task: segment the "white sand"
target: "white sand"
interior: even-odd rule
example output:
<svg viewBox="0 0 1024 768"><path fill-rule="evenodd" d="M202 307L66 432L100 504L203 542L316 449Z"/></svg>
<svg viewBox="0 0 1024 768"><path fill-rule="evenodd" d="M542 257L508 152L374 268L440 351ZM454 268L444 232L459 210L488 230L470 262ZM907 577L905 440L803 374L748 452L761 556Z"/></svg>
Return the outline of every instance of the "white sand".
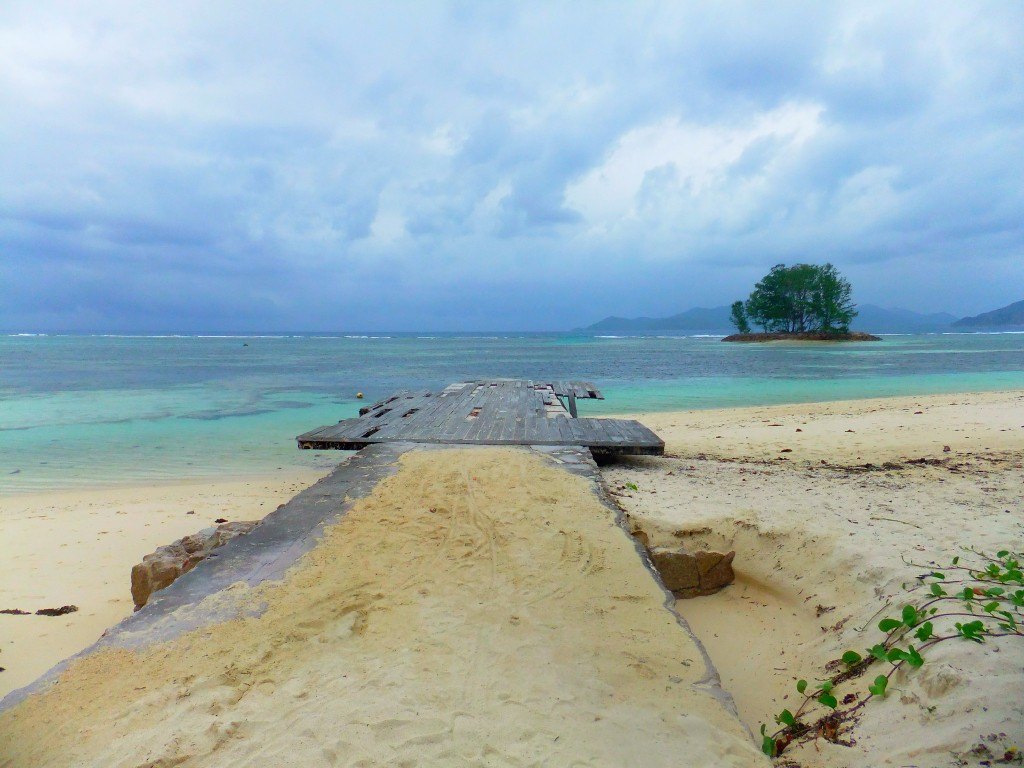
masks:
<svg viewBox="0 0 1024 768"><path fill-rule="evenodd" d="M132 612L129 575L132 566L157 547L214 524L214 519L258 520L323 474L313 470L264 478L196 482L135 488L115 488L6 496L0 500L0 538L4 561L0 573L0 609L35 610L72 604L80 611L59 617L0 615L0 694L28 684L63 659L94 643L105 630Z"/></svg>
<svg viewBox="0 0 1024 768"><path fill-rule="evenodd" d="M403 456L401 470L359 503L278 583L231 591L248 604L266 603L263 615L219 624L149 650L97 652L73 664L56 685L0 716L0 751L9 766L215 766L405 765L752 766L764 763L748 735L711 685L699 649L665 605L665 595L642 565L632 541L597 498L590 483L523 450L483 449L415 452Z"/></svg>
<svg viewBox="0 0 1024 768"><path fill-rule="evenodd" d="M1024 393L1014 392L879 400L649 415L643 420L662 435L673 458L623 461L604 470L609 485L619 488L619 500L656 544L736 550L737 583L714 596L676 604L704 642L751 729L796 701L794 680L825 677L824 664L848 649L862 650L878 640L876 612L891 601L900 607L901 584L922 572L899 559L948 561L967 545L990 551L1023 548L1024 526ZM954 765L954 757L994 734L1006 734L989 743L993 750L1024 744L1024 643L1006 640L984 646L951 642L937 648L921 671L895 678L888 699L870 703L851 734L858 744L850 749L820 741L785 754L803 766ZM924 458L945 460L944 466L908 465L902 460ZM867 679L848 682L840 693L866 689ZM900 469L881 470L883 462L901 463Z"/></svg>
<svg viewBox="0 0 1024 768"><path fill-rule="evenodd" d="M605 469L608 481L621 489L621 500L658 542L737 549L738 583L713 597L679 602L682 612L703 637L743 717L754 728L794 700L793 680L822 674L823 665L848 648L861 649L876 637L853 628L878 621L873 614L891 600L899 601L900 583L918 572L900 562L900 555L947 560L964 544L993 549L1024 542L1024 392L941 396L647 415L640 418L664 436L674 457L625 462ZM94 640L103 629L131 611L127 570L144 552L211 523L214 518L244 519L258 516L316 478L312 476L257 484L187 486L16 497L1 500L0 535L10 566L0 570L0 606L33 609L75 602L83 611L62 618L0 616L1 690L16 687ZM1021 648L1004 645L966 648L948 642L921 671L893 683L894 694L884 702L873 702L853 732L855 748L838 747L822 741L786 754L805 766L954 765L954 756L993 732L1007 735L991 745L1024 745L1020 692L1024 679ZM413 701L470 696L449 677L441 686L407 666L369 668L370 654L363 654L359 673L377 675L354 699L368 714L354 733L321 727L284 699L282 720L309 743L295 750L315 765L343 762L352 750L422 738L422 755L436 755L436 720L416 716L398 723L385 716L407 676L418 682ZM306 696L321 708L332 695L347 701L354 693L339 680L312 678L313 665L292 685L247 679L242 710L233 709L231 683L166 682L189 697L167 701L167 686L123 693L143 719L165 710L197 735L199 753L221 738L231 754L253 729L263 729L264 696ZM518 631L529 633L519 646L532 653L531 634L565 626L567 617L558 606ZM457 501L469 485L424 483L424 492ZM484 632L469 645L475 664L512 674L500 659L481 663L476 650L494 639ZM572 753L584 765L587 747L575 741L550 764L570 764ZM610 641L629 649L634 641L621 639L627 623L615 620ZM567 659L594 652L573 638L563 653ZM363 626L350 611L339 623L341 635ZM552 723L581 706L579 697L561 703ZM863 471L863 463L899 462L900 469ZM944 466L902 465L920 457L946 461ZM684 747L676 755L686 765L701 765ZM617 717L626 715L622 700L604 707ZM532 655L543 677L550 660ZM315 626L299 632L314 647ZM336 715L353 722L358 716L351 708ZM426 600L429 595L403 590L408 599ZM491 709L487 715L502 722L507 712ZM429 601L423 610L451 607ZM200 656L197 678L208 673ZM389 653L412 653L407 644ZM530 686L535 674L516 684ZM523 710L507 700L501 707Z"/></svg>

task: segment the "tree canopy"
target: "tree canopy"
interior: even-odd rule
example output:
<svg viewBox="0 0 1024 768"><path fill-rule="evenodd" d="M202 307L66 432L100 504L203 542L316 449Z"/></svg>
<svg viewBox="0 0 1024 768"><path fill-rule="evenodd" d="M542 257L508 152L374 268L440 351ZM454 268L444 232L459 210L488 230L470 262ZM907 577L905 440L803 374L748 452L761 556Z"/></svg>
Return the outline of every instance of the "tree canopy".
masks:
<svg viewBox="0 0 1024 768"><path fill-rule="evenodd" d="M800 264L788 267L783 264L776 265L755 286L746 302L735 302L732 306L732 321L741 333L749 332L750 324L758 325L766 332L802 333L807 332L830 333L848 333L851 320L858 314L851 299L852 287L831 263L822 265Z"/></svg>

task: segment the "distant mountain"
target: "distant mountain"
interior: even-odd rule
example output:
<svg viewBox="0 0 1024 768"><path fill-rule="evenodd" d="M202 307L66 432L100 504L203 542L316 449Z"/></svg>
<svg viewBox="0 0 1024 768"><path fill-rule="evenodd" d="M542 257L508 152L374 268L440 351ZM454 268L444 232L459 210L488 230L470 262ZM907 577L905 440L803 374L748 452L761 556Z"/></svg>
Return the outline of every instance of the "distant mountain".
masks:
<svg viewBox="0 0 1024 768"><path fill-rule="evenodd" d="M870 304L857 305L858 315L851 325L852 329L880 333L923 333L947 330L957 320L956 316L948 313L930 313L926 314L898 308L885 308Z"/></svg>
<svg viewBox="0 0 1024 768"><path fill-rule="evenodd" d="M1012 326L1024 326L1024 300L1010 304L1005 307L970 317L962 318L953 324L958 327L989 327Z"/></svg>
<svg viewBox="0 0 1024 768"><path fill-rule="evenodd" d="M664 332L677 332L684 331L692 333L727 334L735 330L730 321L730 308L725 306L710 308L695 308L664 318L641 317L637 318L607 317L594 324L578 330L588 333L605 334ZM947 330L956 320L956 316L946 313L924 314L902 309L889 309L869 304L858 305L859 314L851 326L855 330L877 333L921 333Z"/></svg>
<svg viewBox="0 0 1024 768"><path fill-rule="evenodd" d="M581 330L597 334L606 333L663 331L689 331L709 333L729 333L731 328L729 307L695 308L664 318L641 317L637 318L608 317Z"/></svg>

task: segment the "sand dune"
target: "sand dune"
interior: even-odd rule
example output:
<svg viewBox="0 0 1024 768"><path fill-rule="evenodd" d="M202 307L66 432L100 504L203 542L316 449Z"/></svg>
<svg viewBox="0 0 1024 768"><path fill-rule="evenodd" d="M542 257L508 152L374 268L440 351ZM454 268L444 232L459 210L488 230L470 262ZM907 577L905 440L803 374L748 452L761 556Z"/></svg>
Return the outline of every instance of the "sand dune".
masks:
<svg viewBox="0 0 1024 768"><path fill-rule="evenodd" d="M764 762L710 677L700 649L664 604L665 594L643 565L631 541L585 479L566 473L525 450L478 449L406 453L399 472L353 508L279 583L231 590L230 599L265 608L259 616L229 621L141 651L103 650L76 662L53 687L0 716L0 766L22 766L463 765L756 765Z"/></svg>

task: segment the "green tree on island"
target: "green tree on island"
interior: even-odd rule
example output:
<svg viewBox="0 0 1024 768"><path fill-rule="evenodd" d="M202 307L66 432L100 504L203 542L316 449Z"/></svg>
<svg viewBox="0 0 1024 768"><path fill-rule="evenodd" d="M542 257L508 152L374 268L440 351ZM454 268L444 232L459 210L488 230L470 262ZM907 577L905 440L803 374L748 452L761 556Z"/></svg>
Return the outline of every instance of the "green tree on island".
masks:
<svg viewBox="0 0 1024 768"><path fill-rule="evenodd" d="M744 302L738 299L731 306L731 321L740 333L750 333L751 328L747 317Z"/></svg>
<svg viewBox="0 0 1024 768"><path fill-rule="evenodd" d="M735 301L731 308L731 318L739 333L749 333L751 323L761 327L765 332L844 334L849 332L849 324L858 313L851 299L852 287L831 263L823 265L799 264L789 267L779 263L758 282L746 302Z"/></svg>

